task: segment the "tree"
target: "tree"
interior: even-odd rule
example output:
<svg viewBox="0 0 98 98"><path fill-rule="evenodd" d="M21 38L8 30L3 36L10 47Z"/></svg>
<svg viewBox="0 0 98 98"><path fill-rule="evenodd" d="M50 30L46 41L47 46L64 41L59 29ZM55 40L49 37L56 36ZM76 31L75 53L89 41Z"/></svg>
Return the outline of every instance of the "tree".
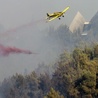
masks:
<svg viewBox="0 0 98 98"><path fill-rule="evenodd" d="M55 90L59 91L63 96L64 94L64 97L68 96L67 97L69 96L70 88L73 88L74 84L74 82L77 78L76 79L77 75L77 72L73 66L72 62L73 64L73 61L70 55L66 52L67 53L65 53L61 55L58 64L57 62L58 66L53 75L52 82L53 80L53 85L55 89Z"/></svg>
<svg viewBox="0 0 98 98"><path fill-rule="evenodd" d="M64 96L60 95L61 94L57 91L55 91L52 87L50 91L44 98L64 98Z"/></svg>
<svg viewBox="0 0 98 98"><path fill-rule="evenodd" d="M43 95L44 95L48 92L49 92L50 89L52 85L51 80L48 74L41 74L39 78L40 83L39 81L39 87L41 90Z"/></svg>

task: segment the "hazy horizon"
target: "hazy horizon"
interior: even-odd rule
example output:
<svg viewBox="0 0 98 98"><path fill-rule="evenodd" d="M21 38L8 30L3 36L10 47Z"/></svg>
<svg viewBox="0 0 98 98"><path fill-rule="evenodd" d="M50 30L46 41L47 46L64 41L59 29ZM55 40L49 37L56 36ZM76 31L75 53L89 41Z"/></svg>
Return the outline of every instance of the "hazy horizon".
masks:
<svg viewBox="0 0 98 98"><path fill-rule="evenodd" d="M69 1L65 0L59 1L55 0L53 1L39 0L41 1L37 0L35 1L31 0L27 1L28 0L20 0L22 1L16 0L0 0L0 16L1 14L0 20L0 24L1 24L6 28L8 29L20 26L21 25L28 23L35 20L41 19L46 17L46 13L48 12L51 13L57 11L62 11L65 7L70 6L70 8L68 12L67 11L65 17L62 22L64 21L69 25L75 15L79 10L80 12L88 22L94 15L95 15L98 10L97 11L98 7L97 5L98 1L96 0L92 1L90 0L80 1L82 0L75 1L77 0L72 1L74 0L67 0ZM92 6L90 5L94 5L94 7Z"/></svg>

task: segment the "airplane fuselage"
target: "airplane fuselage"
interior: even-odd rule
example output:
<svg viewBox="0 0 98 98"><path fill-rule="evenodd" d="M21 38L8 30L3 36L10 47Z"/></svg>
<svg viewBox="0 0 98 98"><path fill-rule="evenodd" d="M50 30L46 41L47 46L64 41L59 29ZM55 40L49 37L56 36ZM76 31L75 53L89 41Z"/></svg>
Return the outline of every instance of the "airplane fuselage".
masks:
<svg viewBox="0 0 98 98"><path fill-rule="evenodd" d="M64 14L61 12L56 12L52 14L48 14L47 16L49 19L57 16L60 17Z"/></svg>

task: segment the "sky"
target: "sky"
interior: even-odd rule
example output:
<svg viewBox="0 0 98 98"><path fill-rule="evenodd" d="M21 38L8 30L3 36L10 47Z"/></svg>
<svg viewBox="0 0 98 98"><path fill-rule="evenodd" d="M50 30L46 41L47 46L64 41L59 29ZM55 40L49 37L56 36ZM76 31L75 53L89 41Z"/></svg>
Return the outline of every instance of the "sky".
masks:
<svg viewBox="0 0 98 98"><path fill-rule="evenodd" d="M86 18L86 19L88 22L97 11L98 7L98 0L0 0L0 24L2 24L5 28L10 29L8 28L13 28L21 25L24 24L31 22L33 20L42 19L40 18L45 18L47 12L51 13L57 11L62 11L66 6L70 6L70 10L66 13L66 18L62 20L66 20L66 23L69 25L77 11L80 11L82 15Z"/></svg>
<svg viewBox="0 0 98 98"><path fill-rule="evenodd" d="M90 21L91 18L95 15L98 10L98 0L0 0L0 27L4 28L5 32L7 30L13 29L18 27L18 28L22 25L28 24L31 23L33 24L29 30L29 28L25 28L25 26L24 25L24 30L18 30L16 33L18 34L13 34L9 32L8 31L9 35L3 36L0 37L0 44L8 45L13 46L24 49L30 50L35 52L39 52L39 47L42 45L39 45L39 42L43 34L45 34L41 32L48 27L52 25L53 26L57 25L66 24L69 26L74 17L78 11L83 15L86 21ZM30 70L30 71L36 67L35 65L32 65L35 59L40 60L40 58L36 57L39 55L29 55L31 56L24 55L20 54L22 55L13 55L6 57L0 57L0 81L4 78L17 72L20 73L21 73L26 69ZM52 13L57 11L61 11L68 6L70 6L70 9L66 12L65 17L60 20L60 21L57 19L49 23L41 23L41 20L44 20L46 17L46 13ZM1 33L3 33L2 31ZM37 47L36 45L37 43Z"/></svg>

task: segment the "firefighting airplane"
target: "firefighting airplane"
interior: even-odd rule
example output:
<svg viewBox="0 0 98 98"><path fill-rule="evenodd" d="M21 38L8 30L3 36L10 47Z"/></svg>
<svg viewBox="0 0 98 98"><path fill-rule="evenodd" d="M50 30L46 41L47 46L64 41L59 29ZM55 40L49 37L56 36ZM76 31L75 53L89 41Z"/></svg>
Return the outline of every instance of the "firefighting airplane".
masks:
<svg viewBox="0 0 98 98"><path fill-rule="evenodd" d="M61 16L64 17L64 13L69 9L69 6L67 7L61 12L55 12L51 14L48 14L47 12L47 19L46 17L47 21L51 21L57 18L59 18L59 21Z"/></svg>

